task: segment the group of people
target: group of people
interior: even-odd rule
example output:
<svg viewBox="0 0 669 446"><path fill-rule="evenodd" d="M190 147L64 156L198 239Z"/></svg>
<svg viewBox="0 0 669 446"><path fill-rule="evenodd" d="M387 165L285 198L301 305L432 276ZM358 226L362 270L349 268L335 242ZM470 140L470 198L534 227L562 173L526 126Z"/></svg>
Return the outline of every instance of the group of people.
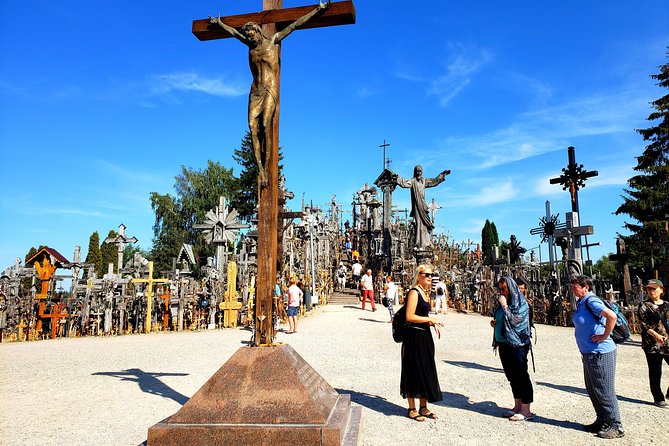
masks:
<svg viewBox="0 0 669 446"><path fill-rule="evenodd" d="M596 414L595 422L582 426L585 430L607 440L625 436L615 390L616 345L610 336L616 324L617 316L593 291L593 283L588 276L575 276L570 281L571 289L577 300L573 318L575 341L581 354L585 387ZM439 337L443 323L430 315L429 291L433 274L430 265L419 265L412 287L408 294L406 305L407 330L402 343L400 393L408 401L408 417L419 422L438 417L427 408L427 404L442 400L434 357L435 350L431 327ZM500 415L512 421L530 421L534 416L530 407L533 402L533 388L528 369L528 356L531 351L532 323L530 306L527 301L527 291L523 282L517 283L512 277L502 276L498 282L499 297L490 324L493 328L493 348L498 353L506 377L510 384L514 402L512 407ZM664 286L660 280L652 279L647 282L646 291L648 298L639 305L637 312L640 324L643 350L647 358L650 389L656 406L666 409L669 389L663 394L661 386L662 361L669 363L669 304L663 300ZM416 398L420 403L416 409Z"/></svg>

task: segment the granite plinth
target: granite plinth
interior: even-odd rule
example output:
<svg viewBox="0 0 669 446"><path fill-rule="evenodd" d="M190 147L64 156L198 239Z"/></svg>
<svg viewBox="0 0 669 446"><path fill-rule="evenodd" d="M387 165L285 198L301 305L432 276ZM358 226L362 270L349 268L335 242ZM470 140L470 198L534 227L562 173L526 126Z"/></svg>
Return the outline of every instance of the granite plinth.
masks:
<svg viewBox="0 0 669 446"><path fill-rule="evenodd" d="M431 263L434 255L433 251L429 249L420 249L414 248L414 255L416 259L416 265Z"/></svg>
<svg viewBox="0 0 669 446"><path fill-rule="evenodd" d="M257 347L242 347L173 415L149 428L147 442L148 446L161 445L191 445L244 444L276 446L298 444L302 445L337 446L356 444L361 410L351 407L349 395L339 395L289 344Z"/></svg>

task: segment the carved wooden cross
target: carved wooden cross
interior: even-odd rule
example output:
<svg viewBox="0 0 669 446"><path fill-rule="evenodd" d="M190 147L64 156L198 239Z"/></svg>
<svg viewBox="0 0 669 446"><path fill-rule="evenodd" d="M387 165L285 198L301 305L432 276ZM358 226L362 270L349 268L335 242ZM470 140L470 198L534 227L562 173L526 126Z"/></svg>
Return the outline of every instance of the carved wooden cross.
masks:
<svg viewBox="0 0 669 446"><path fill-rule="evenodd" d="M145 327L145 332L150 334L152 326L152 306L154 294L153 285L155 283L164 283L169 282L170 279L166 278L157 279L153 277L153 261L149 261L149 266L148 277L145 279L132 279L132 283L146 283L147 285L146 290L143 292L147 300L146 314Z"/></svg>
<svg viewBox="0 0 669 446"><path fill-rule="evenodd" d="M277 261L278 202L279 192L278 183L279 97L276 97L276 110L272 127L271 148L266 168L268 185L258 189L258 267L256 293L254 345L271 344L274 338L273 323L261 323L272 320L272 299L276 277ZM232 27L238 29L248 22L255 22L262 26L263 33L268 36L280 31L314 9L317 5L282 9L282 0L263 0L263 12L224 17L219 20ZM334 2L326 11L305 23L301 28L313 28L355 23L355 11L352 1ZM192 31L199 40L210 40L232 37L229 33L216 24L211 24L209 19L193 20ZM281 74L277 73L277 83Z"/></svg>

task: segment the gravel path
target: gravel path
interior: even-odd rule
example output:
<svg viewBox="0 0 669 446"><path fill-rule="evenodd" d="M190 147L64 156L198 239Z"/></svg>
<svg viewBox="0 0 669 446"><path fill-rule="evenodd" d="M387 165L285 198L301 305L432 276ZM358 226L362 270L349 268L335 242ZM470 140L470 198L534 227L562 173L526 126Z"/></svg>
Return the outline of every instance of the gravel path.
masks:
<svg viewBox="0 0 669 446"><path fill-rule="evenodd" d="M594 411L585 393L580 360L573 337L573 328L538 326L538 342L535 347L536 373L531 374L535 388L534 421L512 423L498 416L513 402L509 386L490 346L492 333L486 316L452 313L442 316L446 326L441 340L436 340L436 361L444 400L431 407L441 418L420 423L406 419L406 402L399 396L400 346L392 341L387 310L379 305L374 313L349 305L333 305L317 308L299 322L298 334L278 334L277 342L287 342L340 393L351 394L353 403L363 407L359 445L443 445L514 444L586 445L607 443L579 429L582 424L594 421ZM161 333L104 338L63 339L26 343L0 344L0 445L139 445L146 440L147 428L175 412L237 349L248 342L252 334L244 328L201 332ZM620 346L618 353L617 387L626 437L614 442L620 445L669 445L669 410L650 405L646 363L636 335L634 344ZM669 369L665 366L665 387Z"/></svg>

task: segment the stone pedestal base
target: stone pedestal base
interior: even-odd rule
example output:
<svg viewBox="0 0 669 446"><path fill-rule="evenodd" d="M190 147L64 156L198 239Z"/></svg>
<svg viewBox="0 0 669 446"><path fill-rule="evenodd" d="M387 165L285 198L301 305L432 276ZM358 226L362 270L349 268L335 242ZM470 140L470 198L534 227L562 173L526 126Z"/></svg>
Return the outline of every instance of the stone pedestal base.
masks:
<svg viewBox="0 0 669 446"><path fill-rule="evenodd" d="M273 446L290 445L339 446L357 445L361 408L351 408L350 395L340 395L289 345L276 346L242 347L218 370L178 412L148 429L147 445L262 445Z"/></svg>
<svg viewBox="0 0 669 446"><path fill-rule="evenodd" d="M414 255L416 259L416 264L418 265L425 264L429 264L432 262L433 258L433 251L431 250L424 250L414 249Z"/></svg>

